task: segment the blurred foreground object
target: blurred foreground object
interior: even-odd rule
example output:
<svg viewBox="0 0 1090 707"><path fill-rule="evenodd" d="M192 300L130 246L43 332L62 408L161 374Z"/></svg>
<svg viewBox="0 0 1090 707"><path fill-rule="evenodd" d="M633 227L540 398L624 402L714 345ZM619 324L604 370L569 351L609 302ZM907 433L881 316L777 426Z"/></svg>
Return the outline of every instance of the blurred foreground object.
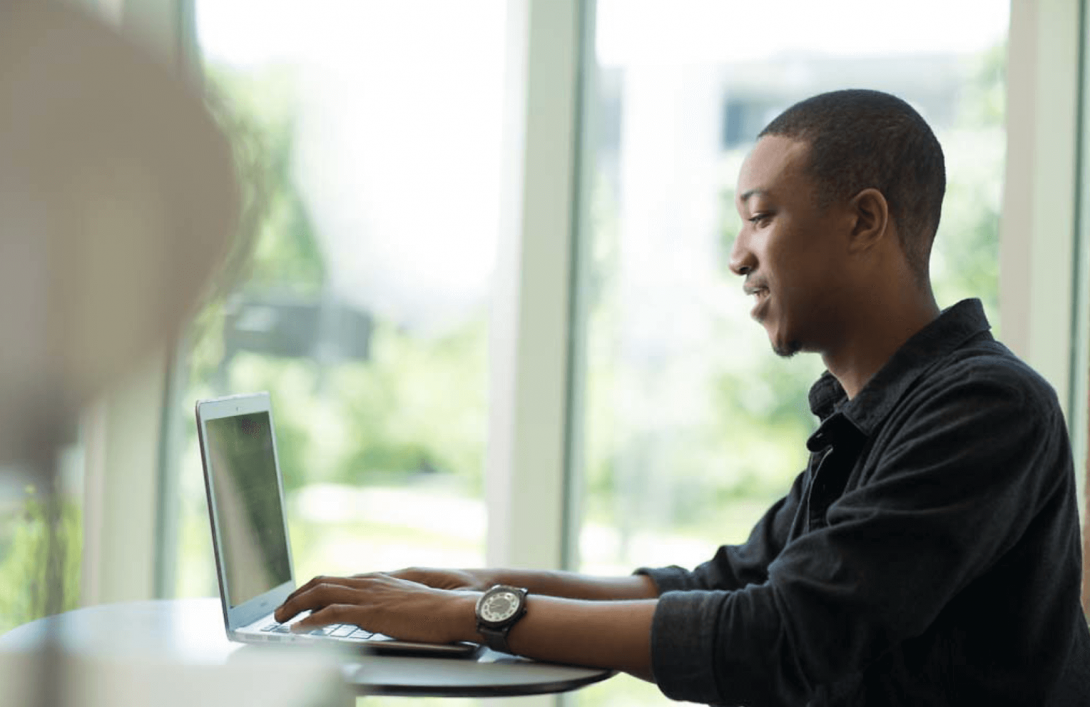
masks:
<svg viewBox="0 0 1090 707"><path fill-rule="evenodd" d="M171 339L188 318L228 250L239 220L239 194L229 141L217 127L199 93L130 42L80 10L41 0L0 2L0 338L0 462L39 459L55 449L60 432L104 386Z"/></svg>
<svg viewBox="0 0 1090 707"><path fill-rule="evenodd" d="M233 707L341 707L352 704L355 698L345 685L336 661L329 657L303 651L290 653L259 650L239 653L226 662L183 660L176 657L145 653L57 652L51 664L65 677L46 703L42 701L36 680L41 653L0 650L0 683L4 690L4 704L26 706L46 704L50 707L182 707L226 705Z"/></svg>
<svg viewBox="0 0 1090 707"><path fill-rule="evenodd" d="M0 704L22 707L341 707L355 703L355 697L345 678L364 669L358 656L346 656L314 645L283 648L237 644L228 640L223 629L221 607L217 598L194 599L133 601L87 607L33 621L0 636Z"/></svg>

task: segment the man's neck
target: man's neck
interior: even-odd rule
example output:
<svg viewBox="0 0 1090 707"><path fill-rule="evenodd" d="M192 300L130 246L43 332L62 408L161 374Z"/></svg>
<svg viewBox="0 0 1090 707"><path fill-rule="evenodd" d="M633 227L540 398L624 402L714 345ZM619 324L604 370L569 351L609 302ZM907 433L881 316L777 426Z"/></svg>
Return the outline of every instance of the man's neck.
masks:
<svg viewBox="0 0 1090 707"><path fill-rule="evenodd" d="M883 306L883 302L871 300L874 306L866 307L853 318L852 324L836 344L821 354L827 370L836 377L850 398L854 397L906 341L937 318L940 312L930 288L906 297L897 297L894 306Z"/></svg>

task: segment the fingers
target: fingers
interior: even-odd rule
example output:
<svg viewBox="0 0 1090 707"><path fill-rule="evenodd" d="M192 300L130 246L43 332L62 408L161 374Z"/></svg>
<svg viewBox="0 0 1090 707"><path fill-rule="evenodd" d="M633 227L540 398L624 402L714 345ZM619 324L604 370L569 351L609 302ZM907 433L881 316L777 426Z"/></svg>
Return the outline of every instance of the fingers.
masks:
<svg viewBox="0 0 1090 707"><path fill-rule="evenodd" d="M348 604L331 604L292 624L291 628L292 632L306 632L318 627L331 624L354 624L358 626L362 623L358 615L363 613L359 606Z"/></svg>
<svg viewBox="0 0 1090 707"><path fill-rule="evenodd" d="M316 577L292 593L274 613L276 620L283 623L305 610L309 610L313 613L303 621L312 619L323 609L334 603L359 603L366 597L359 589L351 584L350 578L326 577Z"/></svg>
<svg viewBox="0 0 1090 707"><path fill-rule="evenodd" d="M429 586L437 587L443 584L439 571L426 568L412 567L385 573L387 576L419 583Z"/></svg>
<svg viewBox="0 0 1090 707"><path fill-rule="evenodd" d="M331 605L340 603L371 608L389 598L391 591L403 593L409 591L424 589L423 585L411 581L397 579L381 573L369 576L341 577L317 576L290 594L283 604L273 613L278 622L285 622L306 609L316 613L322 609Z"/></svg>
<svg viewBox="0 0 1090 707"><path fill-rule="evenodd" d="M298 587L288 595L281 607L274 612L274 617L282 623L285 619L280 619L281 609L298 596L303 593L322 583L324 583L337 579L321 576L316 576L304 584ZM289 618L295 614L291 614L285 618Z"/></svg>
<svg viewBox="0 0 1090 707"><path fill-rule="evenodd" d="M310 591L316 587L323 585L338 585L359 588L366 586L366 581L374 579L377 575L357 575L350 577L344 577L319 575L313 578L293 591L285 601L285 604L292 599L299 595Z"/></svg>
<svg viewBox="0 0 1090 707"><path fill-rule="evenodd" d="M412 567L385 574L392 577L416 582L433 588L453 590L462 589L476 589L478 584L473 576L465 570L441 569L422 567Z"/></svg>
<svg viewBox="0 0 1090 707"><path fill-rule="evenodd" d="M299 587L296 588L289 596L289 600L297 595L307 591L320 584L333 583L337 582L341 578L318 575Z"/></svg>
<svg viewBox="0 0 1090 707"><path fill-rule="evenodd" d="M472 604L477 600L462 593L440 590L415 582L383 574L362 577L316 577L295 591L274 614L277 621L286 622L305 610L311 613L292 624L292 631L303 632L328 624L353 624L397 638L443 643L473 635L472 624L465 617L472 617Z"/></svg>

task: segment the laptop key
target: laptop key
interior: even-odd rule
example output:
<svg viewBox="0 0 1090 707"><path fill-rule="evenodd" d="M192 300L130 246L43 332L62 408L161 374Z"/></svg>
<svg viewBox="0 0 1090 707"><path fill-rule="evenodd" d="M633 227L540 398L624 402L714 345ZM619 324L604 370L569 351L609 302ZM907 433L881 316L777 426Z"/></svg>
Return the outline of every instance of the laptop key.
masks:
<svg viewBox="0 0 1090 707"><path fill-rule="evenodd" d="M346 637L358 629L354 626L349 624L335 625L333 630L329 635L336 637Z"/></svg>
<svg viewBox="0 0 1090 707"><path fill-rule="evenodd" d="M348 634L345 638L352 640L361 640L368 639L374 634L368 631L361 628L356 628L352 633Z"/></svg>

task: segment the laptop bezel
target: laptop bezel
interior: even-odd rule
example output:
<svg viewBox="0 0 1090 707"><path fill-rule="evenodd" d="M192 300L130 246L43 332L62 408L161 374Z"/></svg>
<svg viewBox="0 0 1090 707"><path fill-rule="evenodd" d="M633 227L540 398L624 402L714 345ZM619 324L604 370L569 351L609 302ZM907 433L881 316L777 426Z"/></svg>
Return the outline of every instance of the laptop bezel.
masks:
<svg viewBox="0 0 1090 707"><path fill-rule="evenodd" d="M280 469L271 399L267 391L196 401L196 417L212 536L213 548L220 591L221 604L227 629L231 634L269 614L285 600L295 588L294 564L288 527L282 476ZM262 412L268 415L276 479L282 512L281 519L287 549L289 580L255 597L233 606L234 598L228 582L222 550L222 541L215 494L215 485L212 478L215 471L206 446L208 421Z"/></svg>

